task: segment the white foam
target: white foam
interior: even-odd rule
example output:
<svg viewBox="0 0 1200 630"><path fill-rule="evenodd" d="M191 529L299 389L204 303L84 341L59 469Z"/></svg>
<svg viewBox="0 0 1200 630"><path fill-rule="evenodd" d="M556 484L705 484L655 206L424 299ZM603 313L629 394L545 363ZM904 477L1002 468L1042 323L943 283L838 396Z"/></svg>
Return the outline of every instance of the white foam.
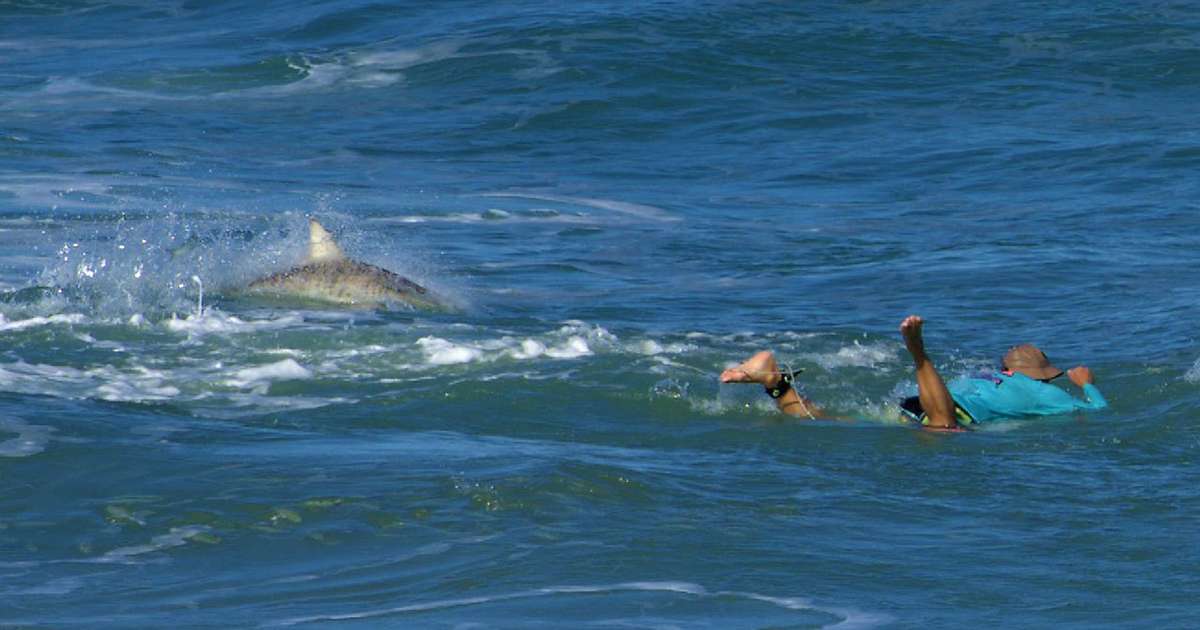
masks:
<svg viewBox="0 0 1200 630"><path fill-rule="evenodd" d="M138 366L125 370L109 365L85 369L71 367L19 362L0 367L0 384L7 390L28 393L72 397L95 398L116 401L130 401L163 400L175 397L180 393L177 388L164 384L166 374Z"/></svg>
<svg viewBox="0 0 1200 630"><path fill-rule="evenodd" d="M531 359L545 354L547 350L546 346L542 343L532 339L526 339L521 342L520 347L509 351L509 353L513 358L520 359Z"/></svg>
<svg viewBox="0 0 1200 630"><path fill-rule="evenodd" d="M203 366L175 366L169 369L158 370L136 365L119 366L107 364L82 368L19 362L0 365L0 390L68 398L80 398L127 402L182 400L194 402L207 413L227 417L226 410L238 416L266 409L307 409L354 401L340 398L310 398L299 396L267 396L269 387L273 381L312 378L313 371L290 357L265 365L236 365L227 367L223 361L215 361ZM5 447L14 457L22 454L14 441ZM41 440L39 433L30 433L23 437ZM233 387L243 391L221 391L221 387Z"/></svg>
<svg viewBox="0 0 1200 630"><path fill-rule="evenodd" d="M277 362L264 365L237 370L231 378L227 380L226 384L240 388L265 385L272 381L285 380L304 380L312 378L312 372L298 363L292 357Z"/></svg>
<svg viewBox="0 0 1200 630"><path fill-rule="evenodd" d="M445 365L469 363L482 358L483 352L479 348L453 343L447 340L436 337L428 336L420 339L416 342L426 356L427 362L433 365Z"/></svg>
<svg viewBox="0 0 1200 630"><path fill-rule="evenodd" d="M634 351L646 355L656 355L664 352L664 348L658 343L652 340L644 340L635 346Z"/></svg>
<svg viewBox="0 0 1200 630"><path fill-rule="evenodd" d="M472 342L451 341L437 336L427 336L417 340L416 344L424 354L426 365L448 365L505 359L528 360L544 357L555 359L574 359L593 355L598 348L620 351L624 349L619 345L617 337L603 328L573 320L564 323L561 328L546 334L547 340L530 338L518 339L508 336L495 339ZM634 345L640 350L663 350L655 343L650 341L650 345Z"/></svg>
<svg viewBox="0 0 1200 630"><path fill-rule="evenodd" d="M895 345L888 343L879 343L863 345L856 341L850 346L843 347L833 353L806 354L802 356L811 360L827 370L845 367L873 367L894 361L897 356Z"/></svg>
<svg viewBox="0 0 1200 630"><path fill-rule="evenodd" d="M1183 379L1190 383L1195 383L1200 382L1200 359L1197 360L1185 374L1184 373Z"/></svg>
<svg viewBox="0 0 1200 630"><path fill-rule="evenodd" d="M132 366L132 372L123 372L112 366L104 366L83 371L83 376L88 379L101 381L101 385L94 388L88 396L113 401L128 401L165 400L179 395L180 391L173 386L163 384L168 374L140 366Z"/></svg>
<svg viewBox="0 0 1200 630"><path fill-rule="evenodd" d="M545 352L546 356L558 359L564 359L577 358L593 354L593 353L586 340L579 336L571 336L561 345L549 348Z"/></svg>
<svg viewBox="0 0 1200 630"><path fill-rule="evenodd" d="M609 347L615 346L618 341L618 337L602 327L590 325L585 322L577 320L567 320L559 330L559 334L580 336L593 343Z"/></svg>
<svg viewBox="0 0 1200 630"><path fill-rule="evenodd" d="M0 432L9 433L17 433L16 437L0 442L0 457L27 457L42 452L45 448L49 441L49 435L53 431L52 427L33 425L14 419L6 419L0 418Z"/></svg>
<svg viewBox="0 0 1200 630"><path fill-rule="evenodd" d="M33 327L60 324L66 324L70 325L77 324L84 322L85 318L82 314L59 314L46 317L39 316L21 320L9 321L5 318L3 314L0 314L0 332L4 332L17 330L21 330Z"/></svg>
<svg viewBox="0 0 1200 630"><path fill-rule="evenodd" d="M181 319L173 315L171 319L164 321L163 325L172 332L182 332L191 335L201 335L213 333L223 333L227 334L248 333L264 330L285 328L304 322L299 315L291 314L275 319L271 319L247 321L234 316L225 314L214 309L209 309L199 316L193 314Z"/></svg>
<svg viewBox="0 0 1200 630"><path fill-rule="evenodd" d="M473 365L471 378L556 378L567 362L584 362L595 356L633 358L641 367L661 365L664 374L677 377L681 369L699 373L700 369L672 361L674 356L696 346L676 339L655 339L643 336L623 340L601 326L573 319L539 332L525 333L485 326L431 322L386 322L351 335L356 341L310 347L306 343L271 339L271 329L340 331L342 324L316 321L310 313L293 311L240 313L237 318L212 308L203 315L154 321L158 334L148 329L136 334L155 344L180 338L167 332L187 334L190 352L144 357L134 349L141 343L122 347L94 337L99 333L78 329L67 332L98 348L109 348L122 354L106 351L82 364L68 358L63 365L0 363L0 390L49 396L131 402L173 401L218 417L238 416L280 409L309 409L342 402L318 396L272 395L273 383L319 378L383 384L408 383L425 378L443 379L463 372L454 366ZM243 341L234 335L257 332L259 336ZM124 317L110 323L124 324Z"/></svg>
<svg viewBox="0 0 1200 630"><path fill-rule="evenodd" d="M119 379L110 381L98 386L92 391L92 397L115 402L138 402L152 400L166 400L176 397L182 392L174 386L162 384L161 379L145 379L123 380Z"/></svg>

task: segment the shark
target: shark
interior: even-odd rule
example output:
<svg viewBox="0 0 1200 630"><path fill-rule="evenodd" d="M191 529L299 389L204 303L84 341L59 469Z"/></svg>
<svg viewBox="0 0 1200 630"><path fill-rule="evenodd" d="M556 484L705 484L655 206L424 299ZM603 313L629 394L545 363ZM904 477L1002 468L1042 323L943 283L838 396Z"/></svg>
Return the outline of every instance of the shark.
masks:
<svg viewBox="0 0 1200 630"><path fill-rule="evenodd" d="M440 311L451 310L450 305L423 286L389 270L348 258L329 232L316 219L310 218L308 250L304 259L298 266L256 279L246 286L244 294L279 299L297 299L329 303L357 308L379 308L392 305L405 305L415 309Z"/></svg>

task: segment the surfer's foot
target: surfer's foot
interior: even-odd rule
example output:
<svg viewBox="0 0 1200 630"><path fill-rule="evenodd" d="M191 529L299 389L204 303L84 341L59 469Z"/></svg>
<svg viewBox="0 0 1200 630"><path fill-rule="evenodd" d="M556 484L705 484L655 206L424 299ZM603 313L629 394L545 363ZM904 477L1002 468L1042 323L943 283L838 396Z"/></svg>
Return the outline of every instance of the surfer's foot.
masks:
<svg viewBox="0 0 1200 630"><path fill-rule="evenodd" d="M770 351L761 351L753 355L737 366L726 369L720 374L720 383L757 383L769 388L777 385L781 377L777 363Z"/></svg>
<svg viewBox="0 0 1200 630"><path fill-rule="evenodd" d="M928 360L925 350L922 334L923 320L920 316L914 315L909 315L900 323L900 331L905 343L907 349L912 356L914 360L918 365Z"/></svg>
<svg viewBox="0 0 1200 630"><path fill-rule="evenodd" d="M767 392L775 401L780 410L790 415L811 418L826 417L824 411L810 400L802 396L790 386L791 380L786 384L780 384L784 376L770 351L761 351L753 355L737 366L726 369L720 374L720 383L755 383L763 385Z"/></svg>

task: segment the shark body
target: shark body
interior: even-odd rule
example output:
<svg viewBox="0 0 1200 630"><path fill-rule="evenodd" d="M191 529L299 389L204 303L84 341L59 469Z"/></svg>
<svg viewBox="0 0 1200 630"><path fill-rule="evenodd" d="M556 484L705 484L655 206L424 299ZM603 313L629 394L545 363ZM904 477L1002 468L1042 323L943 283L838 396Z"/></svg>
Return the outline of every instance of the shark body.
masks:
<svg viewBox="0 0 1200 630"><path fill-rule="evenodd" d="M309 250L304 261L296 267L255 280L246 287L246 293L280 299L299 299L338 304L360 308L377 308L397 303L424 310L447 310L449 306L424 287L400 275L383 268L350 259L342 251L327 230L316 219L309 219Z"/></svg>

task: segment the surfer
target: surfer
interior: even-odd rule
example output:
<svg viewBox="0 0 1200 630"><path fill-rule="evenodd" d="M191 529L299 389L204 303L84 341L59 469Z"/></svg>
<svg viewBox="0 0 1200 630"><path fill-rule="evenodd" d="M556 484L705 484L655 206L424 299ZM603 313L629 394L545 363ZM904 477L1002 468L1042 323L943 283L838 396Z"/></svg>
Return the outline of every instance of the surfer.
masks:
<svg viewBox="0 0 1200 630"><path fill-rule="evenodd" d="M1002 361L1001 370L974 377L956 379L947 386L926 353L922 333L923 319L911 314L900 323L900 331L914 363L919 395L901 402L902 414L933 430L960 430L969 424L996 419L1063 414L1076 410L1095 410L1107 407L1107 401L1095 386L1092 372L1085 366L1079 366L1065 372L1051 364L1044 352L1029 343L1015 346L1006 353ZM783 413L809 418L827 417L819 406L800 394L793 386L795 374L781 371L771 351L760 351L737 366L724 370L720 376L721 383L761 383ZM1064 374L1082 390L1083 399L1078 399L1050 382Z"/></svg>

